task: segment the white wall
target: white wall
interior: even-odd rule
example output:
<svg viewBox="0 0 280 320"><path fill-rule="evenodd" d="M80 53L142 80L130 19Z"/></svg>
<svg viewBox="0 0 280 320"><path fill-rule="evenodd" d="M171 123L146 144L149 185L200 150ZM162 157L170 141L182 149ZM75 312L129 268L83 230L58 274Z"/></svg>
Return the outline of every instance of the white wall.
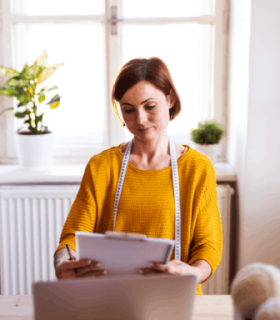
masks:
<svg viewBox="0 0 280 320"><path fill-rule="evenodd" d="M280 144L280 51L280 0L231 0L231 30L229 100L229 137L228 160L236 170L238 178L237 187L238 211L237 216L239 227L237 268L241 268L250 263L259 261L280 267Z"/></svg>
<svg viewBox="0 0 280 320"><path fill-rule="evenodd" d="M4 152L5 147L5 138L4 140L5 135L4 135L6 123L5 120L5 115L1 115L0 118L0 162L1 164L1 159ZM1 12L2 8L2 1L0 0L0 65L4 64L3 63L2 44L3 39L2 38L2 28L1 30L2 22L2 16ZM0 96L0 113L4 108L4 104L5 100L4 96ZM2 75L0 75L0 86L2 86L5 82L5 77Z"/></svg>
<svg viewBox="0 0 280 320"><path fill-rule="evenodd" d="M6 147L5 142L5 138L4 140L5 134L6 123L5 120L5 114L2 114L0 117L0 163L1 165L1 160L4 153L5 147ZM4 105L5 98L2 96L0 96L0 110L1 112L4 108L5 103ZM1 86L6 82L2 81L2 79L1 77L0 80L0 86Z"/></svg>
<svg viewBox="0 0 280 320"><path fill-rule="evenodd" d="M228 122L228 128L227 132L228 138L227 161L235 168L237 174L236 193L236 215L233 219L237 222L237 227L234 231L237 233L234 245L230 249L235 250L231 267L235 272L235 268L239 268L241 251L240 244L240 240L243 230L240 226L243 224L242 219L242 214L244 211L244 204L245 166L247 143L248 102L249 76L249 57L250 37L251 15L251 2L242 0L232 0L230 7L230 46L229 65Z"/></svg>

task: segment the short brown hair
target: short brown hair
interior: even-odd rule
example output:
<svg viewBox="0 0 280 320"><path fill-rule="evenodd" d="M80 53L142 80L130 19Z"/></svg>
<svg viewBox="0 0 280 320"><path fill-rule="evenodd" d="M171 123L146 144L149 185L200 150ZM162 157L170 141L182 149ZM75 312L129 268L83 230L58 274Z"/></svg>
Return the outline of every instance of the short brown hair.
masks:
<svg viewBox="0 0 280 320"><path fill-rule="evenodd" d="M181 109L181 102L178 94L176 90L169 71L165 63L160 59L156 57L153 57L149 59L133 59L127 62L121 69L115 81L112 92L112 102L114 111L118 119L122 124L122 121L118 112L116 101L119 102L127 90L131 88L134 85L141 81L147 81L154 85L157 89L161 90L167 97L170 93L171 102L174 103L173 107L169 109L170 121L171 121L180 113Z"/></svg>

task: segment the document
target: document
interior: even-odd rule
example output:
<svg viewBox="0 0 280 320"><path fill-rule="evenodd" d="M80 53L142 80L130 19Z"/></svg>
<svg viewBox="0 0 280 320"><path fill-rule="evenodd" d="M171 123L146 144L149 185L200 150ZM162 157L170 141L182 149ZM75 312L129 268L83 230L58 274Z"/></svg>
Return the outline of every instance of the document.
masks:
<svg viewBox="0 0 280 320"><path fill-rule="evenodd" d="M173 240L161 238L150 238L142 234L136 234L113 232L107 232L106 234L92 233L76 231L76 259L88 259L100 262L100 267L97 269L106 269L106 276L129 275L139 275L140 268L151 268L151 262L157 262L161 264L167 264L174 248L175 241Z"/></svg>

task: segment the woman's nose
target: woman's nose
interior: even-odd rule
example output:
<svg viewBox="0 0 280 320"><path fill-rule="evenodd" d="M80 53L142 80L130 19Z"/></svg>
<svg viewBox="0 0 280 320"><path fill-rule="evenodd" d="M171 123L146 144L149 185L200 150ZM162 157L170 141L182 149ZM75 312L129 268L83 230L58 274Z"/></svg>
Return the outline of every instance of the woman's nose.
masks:
<svg viewBox="0 0 280 320"><path fill-rule="evenodd" d="M144 110L140 110L142 109L136 111L136 117L135 121L139 124L144 124L147 120L147 112Z"/></svg>

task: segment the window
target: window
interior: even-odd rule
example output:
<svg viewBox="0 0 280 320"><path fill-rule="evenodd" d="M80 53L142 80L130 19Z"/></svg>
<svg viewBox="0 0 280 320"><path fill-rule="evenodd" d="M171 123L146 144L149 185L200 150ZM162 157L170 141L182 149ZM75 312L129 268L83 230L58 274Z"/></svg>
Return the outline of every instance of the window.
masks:
<svg viewBox="0 0 280 320"><path fill-rule="evenodd" d="M227 74L226 70L227 44L227 28L228 0L173 0L172 2L164 0L144 0L140 1L122 0L80 0L78 6L75 0L14 0L2 1L1 12L3 29L1 35L2 53L0 64L20 71L26 62L31 65L45 49L48 54L47 65L65 62L43 85L58 85L57 93L62 96L60 106L44 116L44 123L55 133L56 141L55 163L86 163L93 154L132 138L131 134L119 124L112 110L110 97L113 84L121 66L130 59L157 56L167 64L182 102L182 113L168 125L168 133L176 142L191 145L190 130L200 122L209 119L215 119L226 129L226 92ZM2 138L2 163L16 163L16 154L13 134L23 121L14 118L12 113L6 113L4 129L0 131ZM225 161L225 137L223 137L217 161ZM16 100L5 98L5 107L16 105ZM110 20L113 10L117 15L118 22L114 26Z"/></svg>

